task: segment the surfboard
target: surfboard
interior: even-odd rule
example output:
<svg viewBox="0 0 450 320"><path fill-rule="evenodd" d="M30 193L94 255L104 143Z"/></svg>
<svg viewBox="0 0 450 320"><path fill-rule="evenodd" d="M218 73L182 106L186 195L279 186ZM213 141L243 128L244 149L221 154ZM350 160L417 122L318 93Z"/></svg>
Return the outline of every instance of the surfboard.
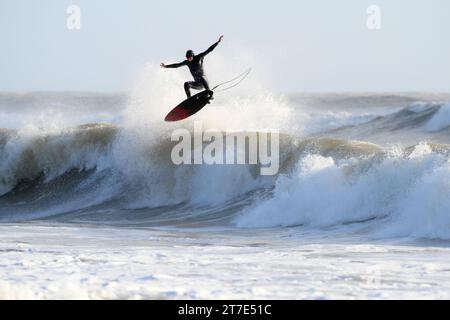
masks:
<svg viewBox="0 0 450 320"><path fill-rule="evenodd" d="M182 120L187 118L191 116L201 110L205 105L209 103L213 95L213 91L209 90L205 90L185 100L178 105L169 112L165 118L165 121L169 122Z"/></svg>

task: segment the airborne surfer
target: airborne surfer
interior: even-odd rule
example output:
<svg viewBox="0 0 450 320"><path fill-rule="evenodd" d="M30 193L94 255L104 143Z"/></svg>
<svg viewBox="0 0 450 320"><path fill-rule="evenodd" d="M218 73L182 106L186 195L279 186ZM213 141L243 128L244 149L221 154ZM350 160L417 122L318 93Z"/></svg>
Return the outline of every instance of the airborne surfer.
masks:
<svg viewBox="0 0 450 320"><path fill-rule="evenodd" d="M209 84L206 76L203 69L203 60L206 55L214 50L218 44L223 40L223 34L217 42L212 45L205 51L199 54L195 55L191 49L186 52L186 59L182 62L168 65L161 63L161 68L176 68L187 65L195 81L189 81L184 83L184 87L187 97L190 98L191 94L190 89L200 90L203 89L210 91Z"/></svg>

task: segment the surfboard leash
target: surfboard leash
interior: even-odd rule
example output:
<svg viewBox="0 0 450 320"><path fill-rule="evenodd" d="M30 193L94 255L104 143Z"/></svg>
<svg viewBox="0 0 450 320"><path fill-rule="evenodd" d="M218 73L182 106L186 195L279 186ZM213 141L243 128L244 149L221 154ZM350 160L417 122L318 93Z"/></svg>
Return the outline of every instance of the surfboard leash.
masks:
<svg viewBox="0 0 450 320"><path fill-rule="evenodd" d="M233 85L222 89L215 92L222 92L226 90L228 90L238 85L248 76L252 69L253 68L249 68L241 74L234 78L225 82L219 84L215 86L212 90L213 91L217 88L234 81L240 79L238 82Z"/></svg>

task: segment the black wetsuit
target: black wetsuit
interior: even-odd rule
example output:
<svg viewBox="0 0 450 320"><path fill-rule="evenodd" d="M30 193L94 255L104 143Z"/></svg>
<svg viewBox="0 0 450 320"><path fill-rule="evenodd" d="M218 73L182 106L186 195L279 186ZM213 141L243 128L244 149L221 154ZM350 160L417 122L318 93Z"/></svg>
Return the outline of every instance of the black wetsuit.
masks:
<svg viewBox="0 0 450 320"><path fill-rule="evenodd" d="M206 55L214 50L218 44L218 42L216 42L205 51L197 55L194 55L193 60L191 61L186 60L180 63L171 64L166 66L166 68L177 68L183 66L188 66L193 77L195 81L185 82L184 86L187 97L191 97L190 87L197 90L201 90L203 88L207 90L210 90L208 81L206 76L204 73L203 64L203 60Z"/></svg>

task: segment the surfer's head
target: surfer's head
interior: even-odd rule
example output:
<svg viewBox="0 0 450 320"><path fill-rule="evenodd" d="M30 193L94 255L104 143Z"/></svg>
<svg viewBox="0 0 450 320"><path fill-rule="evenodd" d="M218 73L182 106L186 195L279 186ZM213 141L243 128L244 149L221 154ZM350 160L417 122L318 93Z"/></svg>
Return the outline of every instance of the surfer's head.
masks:
<svg viewBox="0 0 450 320"><path fill-rule="evenodd" d="M194 52L192 50L188 50L186 53L186 58L188 61L192 61L194 56Z"/></svg>

